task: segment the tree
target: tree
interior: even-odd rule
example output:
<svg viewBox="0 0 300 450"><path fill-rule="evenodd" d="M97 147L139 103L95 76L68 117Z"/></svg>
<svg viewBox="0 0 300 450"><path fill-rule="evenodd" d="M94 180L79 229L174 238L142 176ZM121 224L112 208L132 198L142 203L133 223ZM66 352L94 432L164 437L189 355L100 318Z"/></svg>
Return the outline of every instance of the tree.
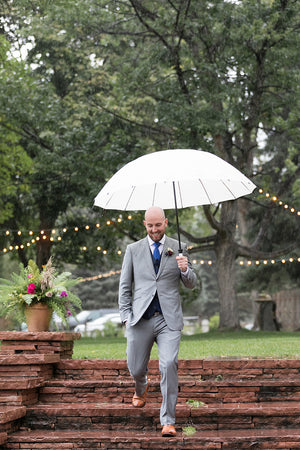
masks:
<svg viewBox="0 0 300 450"><path fill-rule="evenodd" d="M156 131L175 147L202 148L216 153L252 178L260 185L267 185L278 195L289 195L299 174L298 127L297 109L299 100L293 94L292 86L297 86L298 59L297 55L299 6L293 1L254 2L250 0L245 2L233 3L221 1L200 3L187 0L168 2L132 0L128 2L116 2L111 6L120 12L121 34L128 36L129 45L121 58L117 58L119 83L123 87L121 100L116 89L112 91L119 106L119 114L143 124L145 129L149 130L149 123L157 124ZM247 244L245 201L241 200L222 204L215 210L209 206L204 207L205 215L213 230L212 235L201 238L182 232L198 245L192 251L214 250L217 258L217 268L220 298L220 328L235 328L239 327L235 287L235 263L238 256L257 258L270 258L285 254L297 247L299 243L293 239L286 239L286 245L278 245L269 240L269 246L265 246L265 237L275 211L274 207L266 208L256 237ZM272 136L280 147L280 152L274 145L270 151L269 160L256 166L256 159L261 157L257 139L259 130L264 132L271 146ZM288 180L285 175L288 160L294 169ZM273 177L268 168L275 165L277 173ZM239 223L243 234L239 235L236 228ZM139 100L132 102L132 95ZM285 145L281 146L280 139L285 141Z"/></svg>
<svg viewBox="0 0 300 450"><path fill-rule="evenodd" d="M13 70L6 68L6 76L1 80L0 95L1 127L9 129L18 136L22 145L32 162L31 172L26 181L30 195L18 197L14 202L14 229L20 229L25 217L31 216L31 222L39 232L37 250L37 262L39 266L45 264L50 255L52 246L51 233L60 217L74 206L78 207L90 205L100 186L111 172L113 167L130 156L135 147L138 138L131 132L130 125L123 125L117 117L113 117L93 103L93 98L107 95L107 79L110 75L92 57L93 43L87 40L80 27L75 25L77 15L86 9L82 2L79 10L68 3L56 5L51 2L41 2L35 6L22 1L7 2L4 18L5 25L4 32L10 40L12 49L27 45L28 51L26 61L21 63ZM19 256L26 266L27 260L25 249L19 249ZM67 6L70 16L64 11ZM16 236L15 244L21 239Z"/></svg>
<svg viewBox="0 0 300 450"><path fill-rule="evenodd" d="M257 185L267 188L278 196L296 201L299 194L299 147L298 98L294 93L298 85L298 34L299 2L289 0L228 2L223 0L197 2L192 0L154 1L128 0L108 2L92 0L81 2L40 2L36 6L21 0L7 3L11 10L5 15L6 31L12 42L30 42L32 48L28 55L26 77L14 72L0 87L0 114L22 138L22 144L34 163L30 201L22 199L22 208L29 208L40 230L49 230L87 202L111 174L128 161L142 154L167 147L200 148L217 154L252 178ZM235 272L237 257L268 258L284 254L299 245L293 235L296 231L296 224L290 226L294 231L279 242L274 237L273 219L278 210L273 202L268 208L258 208L260 202L250 198L202 208L211 230L206 237L187 230L181 231L194 244L192 252L212 251L216 253L220 303L220 328L235 328L239 326L236 299ZM264 132L266 144L262 149L258 144L258 132ZM140 231L134 228L129 237L138 238ZM108 237L113 247L116 241L109 230ZM39 252L40 264L46 255Z"/></svg>

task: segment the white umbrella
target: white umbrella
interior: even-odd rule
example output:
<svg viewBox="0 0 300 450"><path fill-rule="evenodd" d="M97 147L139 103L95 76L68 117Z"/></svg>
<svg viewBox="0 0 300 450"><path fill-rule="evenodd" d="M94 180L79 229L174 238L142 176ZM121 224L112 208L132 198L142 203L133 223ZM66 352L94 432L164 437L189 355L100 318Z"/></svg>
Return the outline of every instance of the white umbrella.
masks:
<svg viewBox="0 0 300 450"><path fill-rule="evenodd" d="M251 193L255 189L256 185L234 167L225 161L213 154L199 150L185 149L170 149L156 152L142 156L128 163L112 176L95 198L94 205L105 209L128 210L145 210L154 205L166 209L175 208L178 227L178 219L177 208L182 208L199 205L212 204L235 199ZM178 231L179 243L180 247L180 236Z"/></svg>

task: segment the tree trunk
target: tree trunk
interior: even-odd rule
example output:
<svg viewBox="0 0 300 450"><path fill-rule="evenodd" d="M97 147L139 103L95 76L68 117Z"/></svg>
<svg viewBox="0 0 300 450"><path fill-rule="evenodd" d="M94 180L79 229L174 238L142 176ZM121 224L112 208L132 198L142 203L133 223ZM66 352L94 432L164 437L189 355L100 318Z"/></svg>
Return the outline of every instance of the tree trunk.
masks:
<svg viewBox="0 0 300 450"><path fill-rule="evenodd" d="M51 251L52 243L51 243L49 234L46 235L46 232L44 235L40 235L40 239L38 243L37 244L37 251L36 262L39 268L41 269L43 265L46 265L51 255ZM43 236L46 236L46 239L43 239Z"/></svg>
<svg viewBox="0 0 300 450"><path fill-rule="evenodd" d="M37 266L41 269L43 265L46 265L51 255L52 241L50 240L51 236L51 231L54 226L55 221L45 217L41 217L40 222L40 230L39 240L37 243L37 249L36 260Z"/></svg>
<svg viewBox="0 0 300 450"><path fill-rule="evenodd" d="M239 322L239 318L237 300L235 288L235 262L236 256L234 248L231 242L220 242L217 251L217 277L219 290L220 310L220 318L219 329L236 329L240 327Z"/></svg>
<svg viewBox="0 0 300 450"><path fill-rule="evenodd" d="M215 246L217 261L217 277L219 290L220 310L220 318L219 329L236 329L240 327L237 299L235 287L235 273L236 247L234 239L236 230L237 216L237 202L230 201L222 204L221 219L221 230L218 231Z"/></svg>

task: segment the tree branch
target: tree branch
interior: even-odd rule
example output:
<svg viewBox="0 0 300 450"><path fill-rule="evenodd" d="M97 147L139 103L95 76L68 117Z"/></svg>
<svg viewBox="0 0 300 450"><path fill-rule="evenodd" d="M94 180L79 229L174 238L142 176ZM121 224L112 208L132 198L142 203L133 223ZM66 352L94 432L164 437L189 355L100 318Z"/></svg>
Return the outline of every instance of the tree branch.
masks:
<svg viewBox="0 0 300 450"><path fill-rule="evenodd" d="M214 245L212 245L206 244L208 245L203 245L195 247L188 248L189 254L192 254L200 252L209 251L213 251L215 250Z"/></svg>
<svg viewBox="0 0 300 450"><path fill-rule="evenodd" d="M34 142L38 144L42 147L47 149L53 151L53 147L51 146L38 136L34 131L30 131L29 128L25 127L25 126L21 128L16 128L6 124L1 121L0 127L1 126L6 129L15 133L24 138L31 138Z"/></svg>
<svg viewBox="0 0 300 450"><path fill-rule="evenodd" d="M154 127L148 124L141 123L136 121L134 121L111 110L102 105L97 103L93 100L90 102L92 103L98 108L110 114L120 120L124 122L126 122L138 127L152 131L154 133L172 136L172 133L168 130L164 128Z"/></svg>
<svg viewBox="0 0 300 450"><path fill-rule="evenodd" d="M216 235L212 235L203 237L197 237L186 231L180 227L179 226L180 233L186 237L190 241L199 244L212 242L212 241L214 242L216 238Z"/></svg>
<svg viewBox="0 0 300 450"><path fill-rule="evenodd" d="M297 242L294 242L294 243L282 249L271 252L266 252L257 250L250 247L244 246L237 244L236 248L237 252L237 256L241 256L245 257L252 258L266 259L279 257L286 254L290 253L291 251L296 249L298 246Z"/></svg>
<svg viewBox="0 0 300 450"><path fill-rule="evenodd" d="M220 232L224 230L223 229L221 226L221 225L216 219L212 213L209 205L204 205L203 208L206 218L209 223L213 229Z"/></svg>
<svg viewBox="0 0 300 450"><path fill-rule="evenodd" d="M142 4L143 3L136 0L130 0L130 2L135 11L136 14L139 20L146 29L159 38L168 49L171 50L169 45L168 43L161 34L160 34L143 19L146 15L150 17L153 21L153 13L145 8Z"/></svg>

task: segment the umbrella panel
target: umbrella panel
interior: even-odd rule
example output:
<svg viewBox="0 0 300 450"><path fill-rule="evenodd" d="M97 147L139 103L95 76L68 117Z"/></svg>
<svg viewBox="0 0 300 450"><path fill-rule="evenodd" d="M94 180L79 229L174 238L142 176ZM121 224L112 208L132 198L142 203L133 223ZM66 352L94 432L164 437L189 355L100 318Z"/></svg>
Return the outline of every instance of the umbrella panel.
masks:
<svg viewBox="0 0 300 450"><path fill-rule="evenodd" d="M105 209L134 210L145 210L154 205L159 206L164 209L171 209L175 207L174 197L173 184L169 182L160 182L162 183L142 184L137 186L131 185L118 189L103 189L98 195L95 200L95 205L99 206ZM238 181L232 180L206 180L205 185L199 180L191 180L175 181L175 189L178 208L217 203L221 201L233 200L239 197L250 193L252 183L247 180ZM238 195L234 194L238 191Z"/></svg>

